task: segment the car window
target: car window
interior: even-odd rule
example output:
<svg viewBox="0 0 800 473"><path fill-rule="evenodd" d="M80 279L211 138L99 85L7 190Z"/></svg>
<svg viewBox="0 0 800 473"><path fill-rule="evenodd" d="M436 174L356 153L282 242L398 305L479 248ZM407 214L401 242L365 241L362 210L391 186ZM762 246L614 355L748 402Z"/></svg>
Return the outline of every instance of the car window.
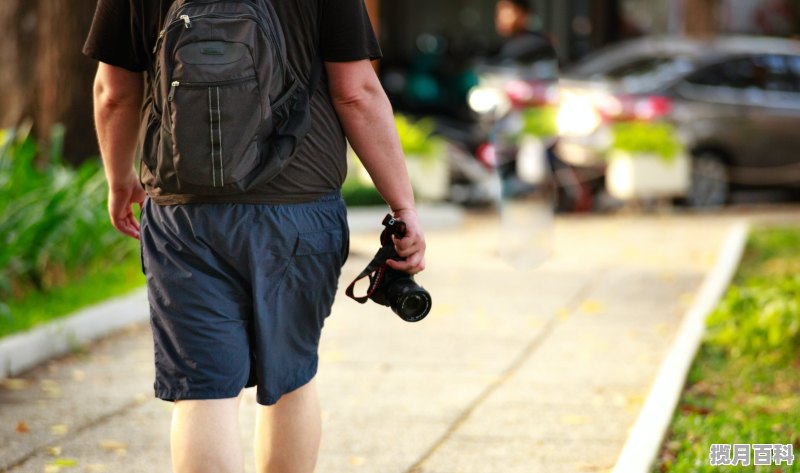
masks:
<svg viewBox="0 0 800 473"><path fill-rule="evenodd" d="M739 89L745 89L752 88L759 89L763 88L763 79L756 69L754 62L749 58L737 58L709 66L694 73L687 78L687 82L694 85L724 87Z"/></svg>
<svg viewBox="0 0 800 473"><path fill-rule="evenodd" d="M755 67L757 72L763 76L763 88L768 91L783 92L798 92L797 85L794 77L790 70L786 56L778 55L759 55L754 58Z"/></svg>
<svg viewBox="0 0 800 473"><path fill-rule="evenodd" d="M589 77L593 80L604 80L613 82L622 92L632 94L649 92L662 87L666 83L684 74L693 67L691 61L688 57L680 56L664 56L662 57L638 57L617 65L605 71L596 73Z"/></svg>
<svg viewBox="0 0 800 473"><path fill-rule="evenodd" d="M795 84L795 90L800 91L800 56L786 56L787 64Z"/></svg>

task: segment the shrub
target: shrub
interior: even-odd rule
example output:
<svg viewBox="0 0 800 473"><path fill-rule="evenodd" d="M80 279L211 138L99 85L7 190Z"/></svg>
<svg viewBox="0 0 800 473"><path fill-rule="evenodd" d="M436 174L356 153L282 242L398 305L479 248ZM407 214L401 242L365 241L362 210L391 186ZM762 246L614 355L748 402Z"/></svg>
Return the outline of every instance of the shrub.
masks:
<svg viewBox="0 0 800 473"><path fill-rule="evenodd" d="M673 126L667 123L631 122L616 123L612 126L613 142L610 150L628 152L634 154L654 154L667 161L674 159L681 151L683 147Z"/></svg>
<svg viewBox="0 0 800 473"><path fill-rule="evenodd" d="M0 130L0 300L6 300L33 291L46 291L83 271L89 265L104 258L113 263L131 255L131 246L125 244L125 237L115 231L109 222L106 208L107 190L101 166L96 161L88 162L76 169L64 163L60 155L64 128L58 127L53 130L52 144L49 153L41 156L36 142L29 132L22 130ZM0 315L9 315L7 305L0 303Z"/></svg>

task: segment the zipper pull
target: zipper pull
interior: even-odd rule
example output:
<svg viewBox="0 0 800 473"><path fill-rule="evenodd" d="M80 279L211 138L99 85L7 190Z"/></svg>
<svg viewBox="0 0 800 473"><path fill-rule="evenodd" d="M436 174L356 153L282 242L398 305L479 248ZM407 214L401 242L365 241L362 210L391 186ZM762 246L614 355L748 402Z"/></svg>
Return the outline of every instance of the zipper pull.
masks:
<svg viewBox="0 0 800 473"><path fill-rule="evenodd" d="M159 33L158 37L155 43L153 50L153 54L156 54L159 44L163 38L165 34L165 30L163 28Z"/></svg>
<svg viewBox="0 0 800 473"><path fill-rule="evenodd" d="M179 17L179 19L183 20L185 28L187 29L191 28L191 21L189 16L185 14Z"/></svg>
<svg viewBox="0 0 800 473"><path fill-rule="evenodd" d="M179 81L174 81L171 83L171 87L170 92L168 96L168 102L172 102L173 101L176 89L179 87L180 83Z"/></svg>

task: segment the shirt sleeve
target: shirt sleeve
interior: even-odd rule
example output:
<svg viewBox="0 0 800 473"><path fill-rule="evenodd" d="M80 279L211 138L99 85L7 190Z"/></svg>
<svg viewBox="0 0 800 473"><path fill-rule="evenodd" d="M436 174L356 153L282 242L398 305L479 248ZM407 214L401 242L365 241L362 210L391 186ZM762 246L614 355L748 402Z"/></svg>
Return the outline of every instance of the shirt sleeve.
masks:
<svg viewBox="0 0 800 473"><path fill-rule="evenodd" d="M323 60L331 62L344 62L368 59L373 60L382 58L382 54L363 0L328 0L322 5L319 47Z"/></svg>
<svg viewBox="0 0 800 473"><path fill-rule="evenodd" d="M144 72L146 65L146 58L141 57L141 48L137 48L137 40L134 36L133 14L129 0L99 0L97 6L92 24L83 48L83 53L88 56L101 62L136 72Z"/></svg>

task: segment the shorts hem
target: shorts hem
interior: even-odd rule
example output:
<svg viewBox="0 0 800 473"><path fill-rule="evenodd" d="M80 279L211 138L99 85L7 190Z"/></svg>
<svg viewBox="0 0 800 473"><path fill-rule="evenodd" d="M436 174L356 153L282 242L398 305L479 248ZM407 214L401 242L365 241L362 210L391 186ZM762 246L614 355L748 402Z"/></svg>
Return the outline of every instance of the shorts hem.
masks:
<svg viewBox="0 0 800 473"><path fill-rule="evenodd" d="M283 395L290 393L310 383L315 377L318 370L318 358L316 358L306 375L301 377L296 378L296 381L286 387L281 394L275 395L269 395L261 396L257 390L256 401L259 405L270 406L276 404Z"/></svg>
<svg viewBox="0 0 800 473"><path fill-rule="evenodd" d="M165 401L172 402L183 400L214 400L221 399L236 398L244 388L244 387L237 390L215 391L176 391L159 389L155 390L155 397Z"/></svg>

